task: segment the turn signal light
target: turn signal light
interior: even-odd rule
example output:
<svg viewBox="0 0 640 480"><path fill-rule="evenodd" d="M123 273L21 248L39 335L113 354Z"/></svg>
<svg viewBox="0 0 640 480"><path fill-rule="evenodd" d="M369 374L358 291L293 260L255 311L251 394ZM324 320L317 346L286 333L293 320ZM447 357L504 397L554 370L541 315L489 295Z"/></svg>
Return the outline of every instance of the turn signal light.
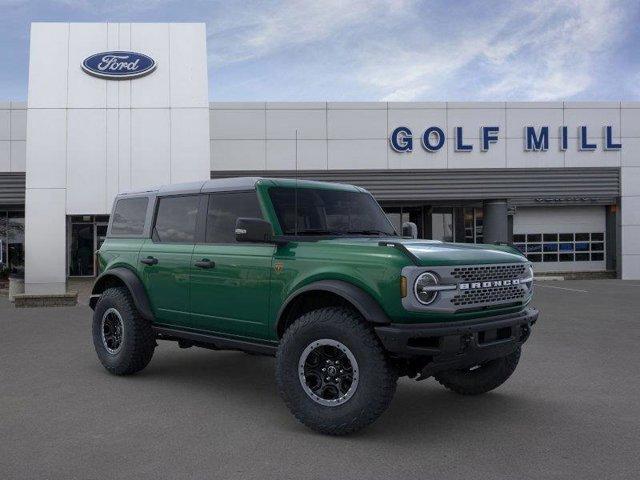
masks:
<svg viewBox="0 0 640 480"><path fill-rule="evenodd" d="M407 296L407 278L403 276L402 275L400 281L401 297L404 298Z"/></svg>

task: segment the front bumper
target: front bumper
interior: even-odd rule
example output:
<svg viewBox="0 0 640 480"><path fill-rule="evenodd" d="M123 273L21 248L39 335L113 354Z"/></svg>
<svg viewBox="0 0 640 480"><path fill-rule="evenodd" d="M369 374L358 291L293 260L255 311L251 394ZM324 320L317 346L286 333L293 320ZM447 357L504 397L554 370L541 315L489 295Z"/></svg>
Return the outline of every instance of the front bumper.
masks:
<svg viewBox="0 0 640 480"><path fill-rule="evenodd" d="M538 310L531 306L521 312L493 317L473 319L457 322L422 324L396 324L375 327L376 332L387 351L402 357L423 357L428 359L428 364L422 374L429 375L438 371L468 367L510 354L528 339L532 326L538 319Z"/></svg>

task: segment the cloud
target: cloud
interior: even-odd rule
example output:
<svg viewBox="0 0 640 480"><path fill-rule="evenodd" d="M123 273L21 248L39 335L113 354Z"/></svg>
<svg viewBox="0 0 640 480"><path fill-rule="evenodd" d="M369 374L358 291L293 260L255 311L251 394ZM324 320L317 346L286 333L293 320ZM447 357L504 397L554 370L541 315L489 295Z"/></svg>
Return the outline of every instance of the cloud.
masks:
<svg viewBox="0 0 640 480"><path fill-rule="evenodd" d="M77 11L89 11L104 15L115 13L149 11L164 7L174 2L176 0L110 0L106 1L84 0L49 0L50 4L62 6ZM7 2L17 4L25 4L34 3L30 0L0 0L0 2Z"/></svg>
<svg viewBox="0 0 640 480"><path fill-rule="evenodd" d="M290 0L247 0L239 3L222 0L181 1L177 0L54 0L45 3L22 0L0 0L0 10L7 14L0 19L0 40L11 46L15 61L23 60L24 69L5 72L3 79L10 78L26 92L26 52L28 48L28 21L106 21L203 21L207 22L211 94L217 100L372 100L395 101L430 100L530 100L639 98L640 58L638 53L640 5L637 0L485 0L481 2L440 0Z"/></svg>
<svg viewBox="0 0 640 480"><path fill-rule="evenodd" d="M211 67L218 69L262 62L262 68L270 69L268 59L279 55L291 57L291 67L284 61L279 62L317 86L320 78L329 85L353 85L351 92L364 92L372 99L387 101L426 99L441 100L550 100L576 97L589 91L607 58L607 50L622 38L629 8L615 0L573 0L560 2L548 0L470 3L399 0L366 0L310 2L297 0L292 2L252 3L239 10L230 9L218 14L208 24Z"/></svg>
<svg viewBox="0 0 640 480"><path fill-rule="evenodd" d="M426 97L442 99L442 92L448 93L447 100L460 95L465 99L464 86L473 88L472 97L481 100L524 99L529 100L548 100L572 97L584 92L593 84L596 66L606 55L607 48L616 42L623 31L624 11L616 2L605 0L586 0L566 2L537 1L524 4L505 5L500 11L505 13L484 19L467 18L460 28L471 33L457 33L448 38L438 38L425 31L423 42L429 46L428 50L389 45L380 59L381 48L374 49L360 71L359 80L364 86L380 92L382 100L413 100ZM380 68L384 60L389 68ZM457 85L458 90L452 90L449 85ZM393 56L393 50L402 52Z"/></svg>
<svg viewBox="0 0 640 480"><path fill-rule="evenodd" d="M239 9L229 9L216 13L216 18L208 22L209 40L212 47L210 59L217 67L263 57L285 49L292 49L302 45L321 42L327 40L352 28L368 25L385 17L397 15L401 11L406 2L402 0L354 0L347 2L340 0L328 0L320 2L298 0L294 1L268 3L264 2L250 3Z"/></svg>
<svg viewBox="0 0 640 480"><path fill-rule="evenodd" d="M608 54L607 48L615 44L623 30L624 11L617 5L609 1L577 1L571 3L569 8L554 8L547 2L539 2L534 24L522 29L510 40L515 47L513 52L498 59L494 68L495 75L499 80L494 81L486 91L489 96L498 95L507 98L526 95L530 100L550 100L575 96L588 89L594 81L598 63Z"/></svg>

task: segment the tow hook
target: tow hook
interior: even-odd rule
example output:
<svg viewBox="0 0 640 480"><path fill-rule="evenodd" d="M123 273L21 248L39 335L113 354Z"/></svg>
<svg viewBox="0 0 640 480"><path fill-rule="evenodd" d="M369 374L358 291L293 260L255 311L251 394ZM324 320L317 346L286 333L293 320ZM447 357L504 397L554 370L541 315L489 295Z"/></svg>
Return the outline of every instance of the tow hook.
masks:
<svg viewBox="0 0 640 480"><path fill-rule="evenodd" d="M522 342L526 341L530 334L530 329L529 325L523 325L521 330L520 341Z"/></svg>
<svg viewBox="0 0 640 480"><path fill-rule="evenodd" d="M472 342L473 337L473 333L467 333L461 336L461 347L460 352L463 352L468 349Z"/></svg>

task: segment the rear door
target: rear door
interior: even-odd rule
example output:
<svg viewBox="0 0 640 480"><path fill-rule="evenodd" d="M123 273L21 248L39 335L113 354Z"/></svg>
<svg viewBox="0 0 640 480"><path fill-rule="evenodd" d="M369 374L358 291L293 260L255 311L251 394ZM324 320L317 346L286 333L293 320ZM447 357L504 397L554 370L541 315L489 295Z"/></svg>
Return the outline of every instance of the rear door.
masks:
<svg viewBox="0 0 640 480"><path fill-rule="evenodd" d="M208 195L204 242L195 246L192 257L191 294L191 309L194 325L198 329L257 338L265 338L267 334L271 267L275 246L270 244L237 243L235 239L235 224L238 217L263 218L256 191L248 192L221 192Z"/></svg>
<svg viewBox="0 0 640 480"><path fill-rule="evenodd" d="M138 261L141 263L142 275L157 323L175 326L190 326L191 320L189 309L190 279L190 266L196 235L196 228L201 195L180 195L176 196L159 197L156 209L151 239L147 239L140 252Z"/></svg>

